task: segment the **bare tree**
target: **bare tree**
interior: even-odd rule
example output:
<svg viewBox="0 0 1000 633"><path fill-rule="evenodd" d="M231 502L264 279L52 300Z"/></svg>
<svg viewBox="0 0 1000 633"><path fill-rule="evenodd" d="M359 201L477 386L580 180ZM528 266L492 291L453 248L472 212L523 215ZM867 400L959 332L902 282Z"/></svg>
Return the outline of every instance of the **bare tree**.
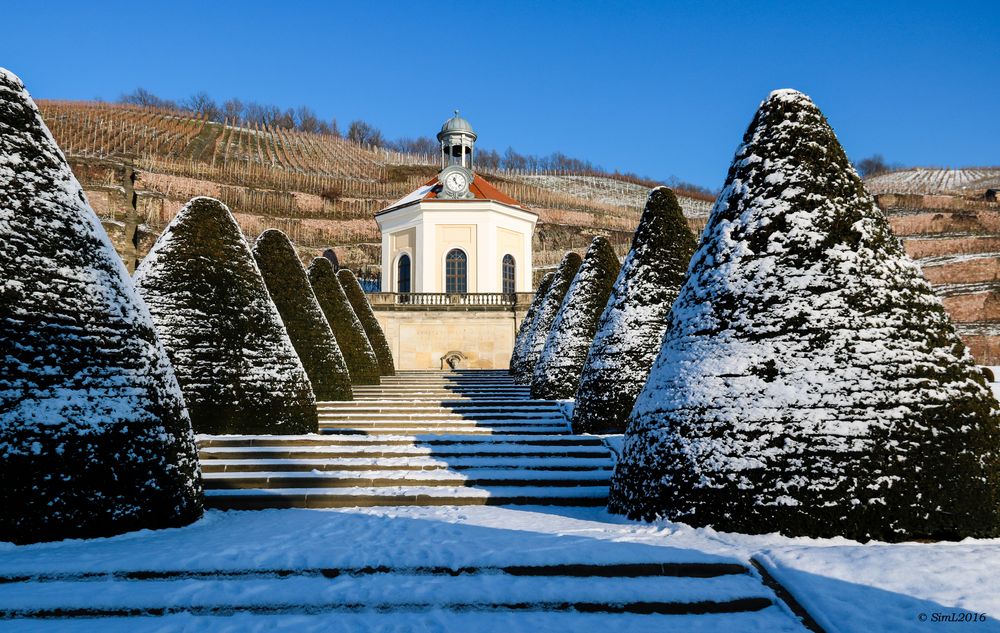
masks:
<svg viewBox="0 0 1000 633"><path fill-rule="evenodd" d="M222 111L214 100L206 92L202 91L194 94L180 104L183 109L189 110L199 115L204 116L211 120L220 120L222 116Z"/></svg>
<svg viewBox="0 0 1000 633"><path fill-rule="evenodd" d="M122 103L150 107L154 107L172 109L180 109L175 101L164 99L139 86L133 93L124 94L119 98L119 102Z"/></svg>
<svg viewBox="0 0 1000 633"><path fill-rule="evenodd" d="M881 154L875 154L867 158L861 160L856 163L855 167L860 175L864 178L892 171L893 168L887 163Z"/></svg>
<svg viewBox="0 0 1000 633"><path fill-rule="evenodd" d="M294 121L298 129L304 132L316 133L320 131L320 121L315 112L307 106L300 106L295 111Z"/></svg>
<svg viewBox="0 0 1000 633"><path fill-rule="evenodd" d="M423 136L415 138L401 138L391 142L386 146L399 152L417 154L426 154L433 155L437 153L439 149L438 143L429 137Z"/></svg>
<svg viewBox="0 0 1000 633"><path fill-rule="evenodd" d="M244 113L245 107L242 101L236 98L232 98L225 102L222 107L222 113L224 117L232 122L239 123L244 120Z"/></svg>
<svg viewBox="0 0 1000 633"><path fill-rule="evenodd" d="M385 140L380 130L365 121L359 119L352 122L349 127L346 138L361 145L368 145L381 147L386 144Z"/></svg>

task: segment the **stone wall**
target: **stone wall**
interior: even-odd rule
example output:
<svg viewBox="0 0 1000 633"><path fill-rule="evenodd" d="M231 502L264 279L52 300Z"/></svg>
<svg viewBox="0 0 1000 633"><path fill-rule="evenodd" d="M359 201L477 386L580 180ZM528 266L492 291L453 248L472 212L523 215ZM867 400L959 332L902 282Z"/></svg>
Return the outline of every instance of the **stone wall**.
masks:
<svg viewBox="0 0 1000 633"><path fill-rule="evenodd" d="M875 198L887 215L895 233L901 238L908 254L920 264L925 276L943 302L964 341L981 365L1000 365L1000 203L955 196L910 194L882 194Z"/></svg>
<svg viewBox="0 0 1000 633"><path fill-rule="evenodd" d="M375 314L387 337L397 369L442 369L443 358L456 351L464 359L460 367L482 369L506 369L509 365L515 336L532 298L532 293L518 293L515 305L402 305L395 303L395 295L388 293L375 293L370 296Z"/></svg>

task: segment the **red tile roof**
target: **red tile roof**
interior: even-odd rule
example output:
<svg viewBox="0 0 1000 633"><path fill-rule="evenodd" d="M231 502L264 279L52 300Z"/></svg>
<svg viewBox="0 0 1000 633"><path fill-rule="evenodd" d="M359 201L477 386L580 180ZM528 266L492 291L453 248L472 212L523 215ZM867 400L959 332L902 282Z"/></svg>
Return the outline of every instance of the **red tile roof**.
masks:
<svg viewBox="0 0 1000 633"><path fill-rule="evenodd" d="M473 180L469 187L470 191L476 200L492 200L503 204L522 208L521 203L502 192L479 175L474 173ZM384 210L388 210L421 200L438 199L437 194L441 189L437 176L435 176L415 191L398 200ZM426 190L423 194L420 190Z"/></svg>

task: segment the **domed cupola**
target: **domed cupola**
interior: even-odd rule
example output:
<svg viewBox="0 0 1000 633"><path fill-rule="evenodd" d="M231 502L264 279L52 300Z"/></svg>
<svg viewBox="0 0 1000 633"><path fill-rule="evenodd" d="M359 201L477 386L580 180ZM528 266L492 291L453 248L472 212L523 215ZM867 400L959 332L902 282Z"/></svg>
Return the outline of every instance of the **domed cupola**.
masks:
<svg viewBox="0 0 1000 633"><path fill-rule="evenodd" d="M459 115L459 111L455 109L455 115L444 122L439 133L437 134L437 138L441 144L442 162L442 169L451 165L457 165L473 170L473 158L474 144L477 137L470 123L464 118Z"/></svg>

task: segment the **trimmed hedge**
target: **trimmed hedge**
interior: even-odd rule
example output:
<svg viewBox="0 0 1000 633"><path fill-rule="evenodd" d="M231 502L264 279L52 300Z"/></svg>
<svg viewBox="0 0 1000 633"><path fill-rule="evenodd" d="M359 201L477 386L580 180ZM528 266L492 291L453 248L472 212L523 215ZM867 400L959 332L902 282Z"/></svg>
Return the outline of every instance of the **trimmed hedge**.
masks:
<svg viewBox="0 0 1000 633"><path fill-rule="evenodd" d="M354 311L337 277L334 267L329 258L320 257L313 259L308 268L308 277L320 306L333 331L347 364L350 374L351 382L355 384L379 384L380 380L378 360L361 323Z"/></svg>
<svg viewBox="0 0 1000 633"><path fill-rule="evenodd" d="M316 399L322 401L345 401L353 399L350 374L337 340L319 304L293 245L284 233L275 229L267 229L257 238L252 251L268 291L277 308L293 346L310 380Z"/></svg>
<svg viewBox="0 0 1000 633"><path fill-rule="evenodd" d="M175 368L196 432L222 434L296 434L318 432L318 419L311 384L261 276L248 245L228 208L217 200L199 196L190 201L169 224L135 273L136 287L151 311L155 325Z"/></svg>
<svg viewBox="0 0 1000 633"><path fill-rule="evenodd" d="M532 398L556 400L573 398L579 385L579 378L602 313L610 295L612 287L620 269L620 263L609 241L601 236L594 238L578 271L573 280L556 316L534 370L531 385Z"/></svg>
<svg viewBox="0 0 1000 633"><path fill-rule="evenodd" d="M509 374L514 375L521 364L527 352L527 343L531 338L531 332L535 325L540 307L555 277L555 273L546 273L541 280L530 305L519 327L515 340L509 367Z"/></svg>
<svg viewBox="0 0 1000 633"><path fill-rule="evenodd" d="M740 146L672 311L662 349L632 412L621 458L614 473L609 509L645 520L660 517L728 531L887 540L994 537L1000 534L1000 431L997 402L918 266L911 261L850 163L821 111L802 93L786 90L773 92L761 105Z"/></svg>
<svg viewBox="0 0 1000 633"><path fill-rule="evenodd" d="M378 361L379 371L382 376L390 376L395 375L395 369L392 354L386 337L374 314L373 310L365 294L353 272L348 269L342 268L336 272L338 279L355 313L362 325Z"/></svg>
<svg viewBox="0 0 1000 633"><path fill-rule="evenodd" d="M147 310L136 294L127 272L20 79L0 67L0 500L0 541L19 543L108 536L131 530L176 527L190 523L202 515L202 490L195 441L181 392Z"/></svg>
<svg viewBox="0 0 1000 633"><path fill-rule="evenodd" d="M670 310L682 283L696 243L674 193L665 186L651 190L631 246L602 315L581 376L572 420L573 432L604 434L623 433L636 399L645 384L652 366L660 349Z"/></svg>
<svg viewBox="0 0 1000 633"><path fill-rule="evenodd" d="M582 262L582 258L573 251L566 253L554 275L552 283L539 306L537 316L531 329L527 334L525 342L525 353L519 365L515 368L514 379L518 384L530 385L533 376L535 365L544 347L549 332L568 289Z"/></svg>

